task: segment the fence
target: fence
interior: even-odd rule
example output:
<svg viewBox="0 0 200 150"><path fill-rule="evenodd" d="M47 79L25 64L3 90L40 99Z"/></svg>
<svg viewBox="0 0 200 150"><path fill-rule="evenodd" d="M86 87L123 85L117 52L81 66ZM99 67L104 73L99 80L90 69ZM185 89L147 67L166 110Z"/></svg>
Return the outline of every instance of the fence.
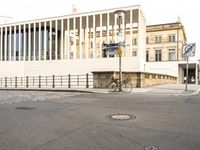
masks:
<svg viewBox="0 0 200 150"><path fill-rule="evenodd" d="M6 77L0 78L0 87L11 88L43 88L41 87L50 88L57 88L61 87L72 88L92 88L93 86L93 75L91 74L73 75L69 74L67 75L63 75L57 76L59 75L45 76L35 76L17 77Z"/></svg>

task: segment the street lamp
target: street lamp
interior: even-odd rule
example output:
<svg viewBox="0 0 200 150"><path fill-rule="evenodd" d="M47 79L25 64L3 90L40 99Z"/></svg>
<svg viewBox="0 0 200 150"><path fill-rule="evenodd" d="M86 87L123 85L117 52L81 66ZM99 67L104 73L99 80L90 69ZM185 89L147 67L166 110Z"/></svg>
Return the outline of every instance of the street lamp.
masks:
<svg viewBox="0 0 200 150"><path fill-rule="evenodd" d="M118 49L119 63L119 84L120 82L119 87L119 91L121 91L122 74L121 68L121 64L122 50L121 42L123 42L123 40L122 36L123 36L121 32L121 24L122 16L124 16L125 12L124 10L118 10L113 13L117 16L118 20Z"/></svg>

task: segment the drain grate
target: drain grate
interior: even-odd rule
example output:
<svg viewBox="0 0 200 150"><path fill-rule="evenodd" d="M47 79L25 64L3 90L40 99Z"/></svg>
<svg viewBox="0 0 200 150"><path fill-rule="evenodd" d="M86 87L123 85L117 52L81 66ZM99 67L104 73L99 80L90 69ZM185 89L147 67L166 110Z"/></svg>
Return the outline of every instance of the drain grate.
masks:
<svg viewBox="0 0 200 150"><path fill-rule="evenodd" d="M159 148L155 146L146 146L145 145L144 150L159 150Z"/></svg>
<svg viewBox="0 0 200 150"><path fill-rule="evenodd" d="M16 107L16 109L23 110L31 110L36 109L36 107L32 107L20 106L21 107Z"/></svg>
<svg viewBox="0 0 200 150"><path fill-rule="evenodd" d="M110 119L117 120L127 120L134 119L137 117L132 115L126 114L113 114L109 116Z"/></svg>

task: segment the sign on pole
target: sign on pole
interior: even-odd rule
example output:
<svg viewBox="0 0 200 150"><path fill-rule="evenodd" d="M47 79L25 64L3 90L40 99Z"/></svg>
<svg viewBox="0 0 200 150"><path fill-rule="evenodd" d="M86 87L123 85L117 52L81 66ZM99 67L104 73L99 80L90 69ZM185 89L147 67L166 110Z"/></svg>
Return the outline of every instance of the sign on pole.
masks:
<svg viewBox="0 0 200 150"><path fill-rule="evenodd" d="M106 54L109 55L114 55L118 53L118 43L109 43L111 44L107 44L106 47Z"/></svg>
<svg viewBox="0 0 200 150"><path fill-rule="evenodd" d="M196 47L195 43L189 43L191 44L187 44L183 45L182 53L184 57L185 55L187 63L186 66L186 75L185 90L187 91L188 77L188 67L189 69L188 65L189 67L188 61L188 57L194 57L195 55L195 47L196 49L195 45Z"/></svg>
<svg viewBox="0 0 200 150"><path fill-rule="evenodd" d="M188 57L194 57L195 56L195 52L196 44L194 43L189 43L191 44L187 44L183 45L183 47L182 52L183 56Z"/></svg>

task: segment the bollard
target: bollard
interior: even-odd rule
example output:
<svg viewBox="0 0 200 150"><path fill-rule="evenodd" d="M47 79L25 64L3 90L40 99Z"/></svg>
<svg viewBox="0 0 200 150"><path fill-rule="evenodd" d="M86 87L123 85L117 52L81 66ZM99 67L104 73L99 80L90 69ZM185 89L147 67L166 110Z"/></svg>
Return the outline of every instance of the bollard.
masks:
<svg viewBox="0 0 200 150"><path fill-rule="evenodd" d="M7 87L7 77L5 77L5 87Z"/></svg>
<svg viewBox="0 0 200 150"><path fill-rule="evenodd" d="M26 88L30 87L29 86L28 83L29 85L28 80L28 76L26 76Z"/></svg>
<svg viewBox="0 0 200 150"><path fill-rule="evenodd" d="M87 72L86 77L86 88L89 88L89 76Z"/></svg>
<svg viewBox="0 0 200 150"><path fill-rule="evenodd" d="M41 76L39 76L39 83L38 87L41 88Z"/></svg>
<svg viewBox="0 0 200 150"><path fill-rule="evenodd" d="M52 78L52 88L55 88L55 75L53 75Z"/></svg>
<svg viewBox="0 0 200 150"><path fill-rule="evenodd" d="M71 88L70 75L69 73L68 78L68 88Z"/></svg>
<svg viewBox="0 0 200 150"><path fill-rule="evenodd" d="M15 88L17 88L17 77L15 77Z"/></svg>

